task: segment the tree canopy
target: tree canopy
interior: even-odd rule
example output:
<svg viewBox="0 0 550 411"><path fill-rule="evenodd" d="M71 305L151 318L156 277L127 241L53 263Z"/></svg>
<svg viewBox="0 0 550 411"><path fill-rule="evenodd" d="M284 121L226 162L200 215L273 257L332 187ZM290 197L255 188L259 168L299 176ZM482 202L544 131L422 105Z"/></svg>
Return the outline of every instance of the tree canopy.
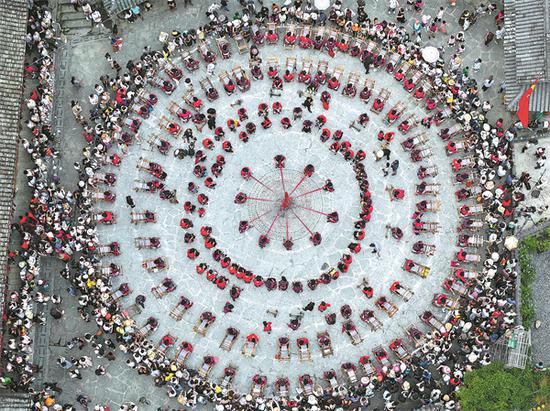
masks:
<svg viewBox="0 0 550 411"><path fill-rule="evenodd" d="M534 406L535 401L534 394L538 386L537 382L538 376L530 370L505 369L502 363L496 362L465 374L464 384L457 394L463 410L468 411L479 411L524 410L529 409Z"/></svg>

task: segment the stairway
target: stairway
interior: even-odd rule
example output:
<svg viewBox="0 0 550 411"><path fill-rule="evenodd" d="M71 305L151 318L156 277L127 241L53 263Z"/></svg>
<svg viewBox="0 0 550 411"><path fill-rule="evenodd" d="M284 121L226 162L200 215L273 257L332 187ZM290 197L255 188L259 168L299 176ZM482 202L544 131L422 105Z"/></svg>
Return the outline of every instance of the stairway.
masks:
<svg viewBox="0 0 550 411"><path fill-rule="evenodd" d="M84 14L80 8L76 11L70 1L66 0L60 0L58 4L58 20L63 30L67 34L72 35L76 33L85 33L89 31L92 27L91 22L85 19Z"/></svg>

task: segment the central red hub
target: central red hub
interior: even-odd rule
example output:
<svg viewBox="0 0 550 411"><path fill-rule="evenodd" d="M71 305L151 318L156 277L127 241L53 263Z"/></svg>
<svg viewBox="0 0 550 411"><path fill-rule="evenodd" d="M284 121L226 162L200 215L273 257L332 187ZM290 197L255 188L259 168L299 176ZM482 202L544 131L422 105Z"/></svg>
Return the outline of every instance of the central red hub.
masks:
<svg viewBox="0 0 550 411"><path fill-rule="evenodd" d="M291 201L291 197L289 196L288 192L285 192L284 194L284 198L281 207L284 209L288 209L290 205Z"/></svg>

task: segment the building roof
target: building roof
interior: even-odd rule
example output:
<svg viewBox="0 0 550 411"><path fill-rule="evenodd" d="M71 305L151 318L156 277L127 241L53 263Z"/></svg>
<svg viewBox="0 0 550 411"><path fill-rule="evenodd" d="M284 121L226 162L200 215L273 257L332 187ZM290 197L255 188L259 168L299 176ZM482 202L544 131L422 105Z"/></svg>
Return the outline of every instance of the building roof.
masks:
<svg viewBox="0 0 550 411"><path fill-rule="evenodd" d="M103 0L103 5L106 11L111 15L115 15L121 12L131 8L144 2L146 0Z"/></svg>
<svg viewBox="0 0 550 411"><path fill-rule="evenodd" d="M550 111L550 0L504 0L505 25L506 32L504 40L506 95L506 102L508 109L515 110L521 96L526 89L536 79L540 80L530 99L530 111Z"/></svg>
<svg viewBox="0 0 550 411"><path fill-rule="evenodd" d="M31 395L28 393L22 393L14 392L4 389L0 391L0 403L2 406L2 410L9 411L29 411L33 409L33 403Z"/></svg>
<svg viewBox="0 0 550 411"><path fill-rule="evenodd" d="M27 26L27 0L0 0L0 159L0 219L0 314L2 314L7 283L8 268L7 259L8 242L10 237L12 215L14 210L13 205L17 162L19 131L19 123L23 84L23 66L26 45L25 38ZM0 327L2 321L0 317Z"/></svg>

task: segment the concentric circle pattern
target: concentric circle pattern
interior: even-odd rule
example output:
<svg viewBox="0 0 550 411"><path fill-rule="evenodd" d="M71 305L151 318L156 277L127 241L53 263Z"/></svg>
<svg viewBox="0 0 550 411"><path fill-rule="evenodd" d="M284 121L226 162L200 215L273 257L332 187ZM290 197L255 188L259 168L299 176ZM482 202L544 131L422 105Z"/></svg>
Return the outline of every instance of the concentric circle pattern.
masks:
<svg viewBox="0 0 550 411"><path fill-rule="evenodd" d="M423 76L410 93L384 68L364 76L361 61L341 52L333 59L318 51L264 44L254 80L249 69L248 54L235 54L228 61L218 57L215 75L207 78L203 68L190 73L180 57L165 65L168 74L172 63L185 74L171 94L152 86L149 91L157 97L144 118L134 114L141 121L133 142L124 154L115 186L109 188L117 198L112 207L98 202L96 208L113 210L117 223L99 228L102 244L117 242L121 252L114 257L106 247L102 264L116 263L122 274L113 280L115 287L128 282L133 297L143 293L147 298L146 309L133 315L139 328L152 316L159 322L154 332L142 331L169 356L221 383L228 366L236 369L230 384L242 393L258 387L273 396L288 377L291 389L307 386L308 376L323 387L330 383L322 379L330 369L341 383L354 382L353 375L369 377L366 363L384 367L384 350L393 362L415 349L420 335L440 326L448 311L431 305L434 294L445 292L441 282L451 274L450 262L455 258L455 244L449 240L459 218L450 162L435 125L428 129L418 123L427 115L425 98L414 94ZM324 70L329 80L315 90L299 79L301 71L314 75ZM194 154L180 158L172 154L177 149L188 153L190 141L195 141ZM211 85L219 95L210 102L205 93ZM277 69L282 90L267 74ZM215 114L215 127L198 124ZM124 200L130 194L137 206L130 210ZM290 82L282 78L286 70L296 74ZM184 358L182 348L191 346L193 352ZM143 94L136 109L152 97ZM239 85L232 92L227 79ZM188 75L194 88L183 85ZM275 157L284 156L284 167ZM128 309L132 301L121 300ZM170 82L166 73L159 77Z"/></svg>

